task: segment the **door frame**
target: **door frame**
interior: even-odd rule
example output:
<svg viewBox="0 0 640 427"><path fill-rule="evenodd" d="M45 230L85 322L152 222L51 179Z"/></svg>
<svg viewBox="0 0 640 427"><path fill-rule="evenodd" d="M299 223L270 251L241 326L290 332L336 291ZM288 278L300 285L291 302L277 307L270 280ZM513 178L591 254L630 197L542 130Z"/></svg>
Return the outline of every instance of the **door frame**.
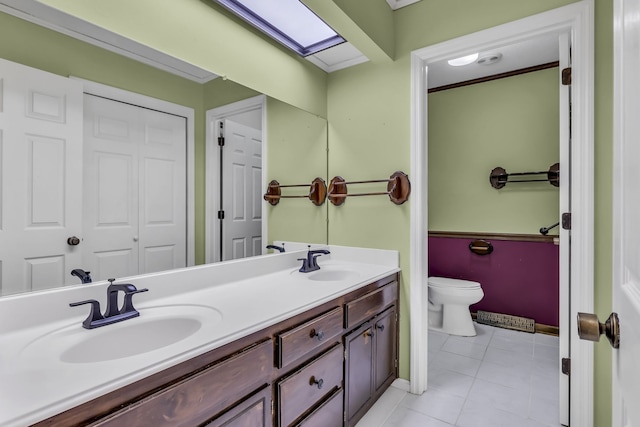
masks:
<svg viewBox="0 0 640 427"><path fill-rule="evenodd" d="M186 266L195 266L195 193L194 189L195 175L195 158L194 154L195 140L195 114L194 109L163 100L76 77L71 75L70 78L83 83L83 93L97 96L141 107L186 118L186 145L187 151L186 155L187 191L186 197L187 205L186 255Z"/></svg>
<svg viewBox="0 0 640 427"><path fill-rule="evenodd" d="M414 188L410 224L410 392L420 394L427 389L427 315L428 234L427 161L428 146L427 93L428 64L432 62L493 48L500 45L522 41L549 33L567 32L571 35L573 72L572 79L572 116L571 191L572 221L571 258L570 271L572 282L580 285L572 288L569 300L570 308L560 304L561 316L570 317L570 331L577 331L576 315L578 311L592 312L594 303L593 281L594 201L593 154L594 42L593 0L583 1L413 51L411 55L411 169ZM572 360L570 383L570 419L572 424L587 427L593 427L593 347L578 338L576 333L569 333Z"/></svg>
<svg viewBox="0 0 640 427"><path fill-rule="evenodd" d="M254 110L261 109L262 155L262 193L266 193L267 161L267 131L266 127L267 121L266 95L259 95L254 97L215 108L206 111L206 146L205 201L206 205L205 224L205 263L219 262L221 258L219 246L216 242L221 238L218 227L212 225L217 219L217 213L220 209L219 196L221 189L221 183L219 177L220 153L217 143L217 131L219 122L232 116ZM266 209L266 203L263 199L261 208L262 212L261 234L263 243L268 241L268 230L267 223L268 209ZM263 254L265 249L263 244Z"/></svg>

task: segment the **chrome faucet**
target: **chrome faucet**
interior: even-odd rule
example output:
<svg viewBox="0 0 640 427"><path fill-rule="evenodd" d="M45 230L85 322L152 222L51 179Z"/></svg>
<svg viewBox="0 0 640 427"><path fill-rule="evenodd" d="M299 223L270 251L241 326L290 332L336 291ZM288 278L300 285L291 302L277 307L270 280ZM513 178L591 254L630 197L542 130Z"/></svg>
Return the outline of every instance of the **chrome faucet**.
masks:
<svg viewBox="0 0 640 427"><path fill-rule="evenodd" d="M311 250L309 244L308 248L309 248L306 258L301 258L297 260L303 261L302 267L298 270L301 272L306 273L314 271L321 269L320 268L317 263L317 258L324 254L330 254L330 251L322 249L315 250Z"/></svg>
<svg viewBox="0 0 640 427"><path fill-rule="evenodd" d="M134 294L149 291L146 288L138 290L133 284L113 284L114 279L107 279L110 283L107 289L107 306L104 315L101 312L99 301L93 300L87 300L68 304L72 307L87 304L91 304L91 309L89 315L83 322L83 327L87 329L91 329L107 325L139 316L139 312L134 308L132 300ZM120 292L124 292L124 301L122 307L118 307L118 296Z"/></svg>

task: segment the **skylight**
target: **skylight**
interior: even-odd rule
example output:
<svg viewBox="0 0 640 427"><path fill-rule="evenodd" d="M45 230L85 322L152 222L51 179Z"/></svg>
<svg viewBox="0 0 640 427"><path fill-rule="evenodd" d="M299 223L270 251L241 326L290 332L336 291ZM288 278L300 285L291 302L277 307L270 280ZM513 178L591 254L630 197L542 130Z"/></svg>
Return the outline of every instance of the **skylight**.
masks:
<svg viewBox="0 0 640 427"><path fill-rule="evenodd" d="M314 13L298 0L214 0L249 23L302 56L308 56L346 41Z"/></svg>

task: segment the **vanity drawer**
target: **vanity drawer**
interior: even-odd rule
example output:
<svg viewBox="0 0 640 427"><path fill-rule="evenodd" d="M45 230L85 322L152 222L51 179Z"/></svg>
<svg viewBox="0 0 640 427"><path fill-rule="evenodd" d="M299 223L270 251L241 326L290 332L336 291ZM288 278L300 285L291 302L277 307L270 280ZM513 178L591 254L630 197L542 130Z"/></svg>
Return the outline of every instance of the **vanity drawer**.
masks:
<svg viewBox="0 0 640 427"><path fill-rule="evenodd" d="M342 387L343 371L343 348L341 344L333 348L288 377L278 382L277 387L277 393L279 405L279 425L284 427L289 425L335 389Z"/></svg>
<svg viewBox="0 0 640 427"><path fill-rule="evenodd" d="M330 311L298 326L277 336L278 354L278 368L285 366L318 347L341 335L343 330L342 321L343 312L342 307L338 307Z"/></svg>
<svg viewBox="0 0 640 427"><path fill-rule="evenodd" d="M172 385L124 408L110 416L92 425L114 427L144 425L157 427L164 426L184 426L199 425L224 410L264 384L268 383L273 368L273 346L271 340L266 340Z"/></svg>
<svg viewBox="0 0 640 427"><path fill-rule="evenodd" d="M342 427L344 415L343 410L343 389L338 389L327 401L323 403L307 417L303 419L300 423L296 424L296 427Z"/></svg>
<svg viewBox="0 0 640 427"><path fill-rule="evenodd" d="M357 299L345 304L345 328L350 329L369 319L381 311L397 299L398 287L398 282L394 281Z"/></svg>

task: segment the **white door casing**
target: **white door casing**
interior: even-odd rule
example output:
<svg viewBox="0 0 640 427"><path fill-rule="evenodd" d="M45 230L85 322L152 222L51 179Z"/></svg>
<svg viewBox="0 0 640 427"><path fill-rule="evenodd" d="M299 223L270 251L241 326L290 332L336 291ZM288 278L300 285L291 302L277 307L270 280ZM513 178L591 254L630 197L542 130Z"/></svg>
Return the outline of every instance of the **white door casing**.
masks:
<svg viewBox="0 0 640 427"><path fill-rule="evenodd" d="M410 234L410 345L410 392L420 395L427 387L427 368L426 296L423 291L427 280L428 205L427 200L427 83L429 63L461 56L544 35L567 32L571 35L573 72L571 98L573 109L572 113L571 190L572 228L570 273L572 282L581 284L573 289L570 296L570 307L561 306L561 317L570 318L570 343L572 356L570 386L570 424L582 427L593 427L593 348L578 339L576 315L579 311L592 312L593 306L593 58L594 53L593 34L593 0L584 0L563 7L414 51L411 55L411 173L415 196L411 205Z"/></svg>
<svg viewBox="0 0 640 427"><path fill-rule="evenodd" d="M70 270L80 266L82 245L72 246L67 243L68 238L74 236L81 238L82 116L82 85L63 77L0 59L0 160L1 164L0 187L1 208L0 213L0 295L57 287L71 282Z"/></svg>
<svg viewBox="0 0 640 427"><path fill-rule="evenodd" d="M222 260L238 259L262 254L262 139L262 131L225 119L223 123L225 145L222 150L223 155L222 164L223 177L222 194L222 209L224 216L222 223Z"/></svg>
<svg viewBox="0 0 640 427"><path fill-rule="evenodd" d="M571 212L571 159L570 106L571 102L570 97L571 85L562 85L562 70L570 66L570 52L571 48L570 33L559 34L559 68L558 72L560 125L559 132L560 185L559 190L559 206L558 221L562 223L562 213ZM570 358L570 309L570 268L571 264L570 259L571 246L569 242L571 233L569 229L565 229L561 223L559 227L559 281L560 285L559 306L566 308L560 310L559 323L559 343L558 366L562 367L562 358ZM559 420L562 425L569 425L570 389L569 375L559 374Z"/></svg>
<svg viewBox="0 0 640 427"><path fill-rule="evenodd" d="M637 187L640 158L640 83L638 79L640 68L640 1L614 0L614 117L613 244L613 311L618 313L620 322L620 348L613 351L613 363L612 388L613 394L612 427L640 427L640 368L638 364L640 359L640 193Z"/></svg>
<svg viewBox="0 0 640 427"><path fill-rule="evenodd" d="M184 267L186 263L186 118L91 95L85 95L84 206L84 255L83 268L90 271L94 279L99 280Z"/></svg>

